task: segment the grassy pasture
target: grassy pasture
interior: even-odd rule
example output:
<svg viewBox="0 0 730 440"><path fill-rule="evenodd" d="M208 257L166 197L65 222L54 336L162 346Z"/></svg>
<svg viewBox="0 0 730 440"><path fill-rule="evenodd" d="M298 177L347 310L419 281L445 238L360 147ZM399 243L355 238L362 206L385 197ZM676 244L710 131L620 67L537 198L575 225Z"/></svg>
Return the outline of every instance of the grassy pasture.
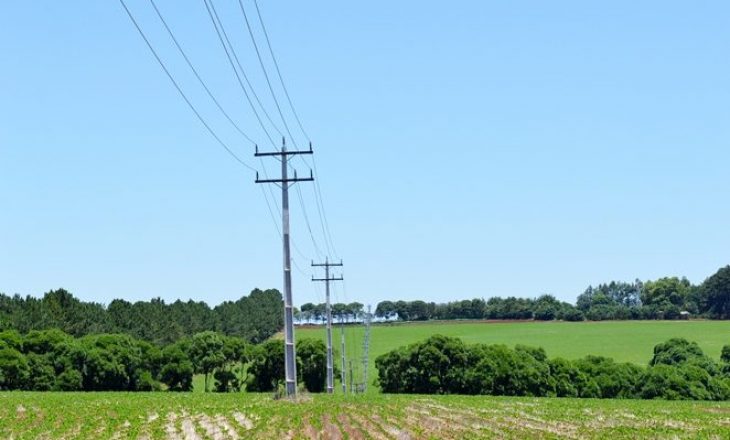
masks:
<svg viewBox="0 0 730 440"><path fill-rule="evenodd" d="M681 337L697 342L709 356L718 359L723 345L730 344L730 321L636 321L572 322L447 322L434 322L373 325L371 329L370 365L369 376L375 378L377 372L374 367L374 360L377 356L395 348L422 340L434 334L440 334L462 338L466 343L499 343L511 346L522 344L543 347L550 357L579 358L590 354L611 357L618 361L646 365L651 358L654 346L673 337ZM362 345L364 330L362 326L345 328L347 356L358 360L362 355ZM325 338L325 328L305 327L296 329L296 338ZM334 349L339 350L340 328L334 328ZM355 376L359 377L359 362L354 362Z"/></svg>
<svg viewBox="0 0 730 440"><path fill-rule="evenodd" d="M275 401L263 394L145 393L59 393L3 392L0 396L0 438L7 439L112 439L286 439L458 439L481 438L530 439L579 438L593 439L676 438L727 438L730 434L730 407L729 403L514 398L460 396L397 396L375 395L350 397L321 395L307 396L298 403Z"/></svg>

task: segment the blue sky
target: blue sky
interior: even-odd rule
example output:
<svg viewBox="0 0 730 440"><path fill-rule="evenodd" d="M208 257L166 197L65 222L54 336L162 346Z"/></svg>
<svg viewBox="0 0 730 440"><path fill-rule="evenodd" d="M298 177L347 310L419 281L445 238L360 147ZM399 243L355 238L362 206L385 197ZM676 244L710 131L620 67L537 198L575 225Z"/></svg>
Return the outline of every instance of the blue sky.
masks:
<svg viewBox="0 0 730 440"><path fill-rule="evenodd" d="M375 304L386 297L443 301L473 297L554 295L571 302L589 283L682 274L697 283L730 262L730 205L726 200L730 181L730 33L727 2L456 1L259 2L294 104L313 141L326 213L337 253L345 262L346 289L338 285L334 299ZM65 287L84 300L193 298L215 304L240 297L253 287L281 287L281 244L253 174L228 157L191 113L154 60L118 2L15 2L4 5L0 24L0 292L38 295L52 288ZM158 5L205 80L237 122L265 148L264 139L228 65L201 1L156 0ZM147 0L126 0L177 79L216 131L248 162L260 169L250 145L230 127L200 88L170 42ZM217 0L216 5L255 87L273 116L275 111L235 1ZM310 281L309 258L316 258L296 194L292 193L292 235L305 258L293 252L302 272L294 271L295 304L323 299ZM324 243L312 186L300 187L316 241ZM306 174L308 166L296 160L296 168Z"/></svg>

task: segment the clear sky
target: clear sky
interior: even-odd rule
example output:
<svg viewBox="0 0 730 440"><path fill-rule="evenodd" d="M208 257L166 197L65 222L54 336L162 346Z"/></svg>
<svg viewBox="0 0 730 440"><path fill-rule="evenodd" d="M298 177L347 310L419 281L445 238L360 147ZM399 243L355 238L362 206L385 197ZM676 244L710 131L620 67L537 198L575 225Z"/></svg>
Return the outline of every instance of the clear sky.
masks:
<svg viewBox="0 0 730 440"><path fill-rule="evenodd" d="M552 1L258 1L294 104L314 144L322 194L337 256L345 261L346 290L338 286L334 300L371 303L394 298L442 301L475 297L552 294L570 302L591 283L677 275L699 282L730 261L730 26L730 3L722 1ZM240 297L255 287L281 287L281 243L253 173L234 162L205 130L168 81L117 1L13 1L2 4L0 31L0 292L38 295L61 286L85 300L195 299L214 304ZM269 147L233 75L201 0L156 0L159 7L191 59L232 117L265 149ZM126 0L171 71L217 133L244 159L259 169L251 145L237 134L209 100L176 51L147 0ZM216 0L216 6L251 80L275 122L277 115L235 0ZM292 234L303 255L292 253L303 272L294 271L295 304L323 300L310 281L309 258L316 258L296 191L292 195ZM315 240L324 248L324 239L311 183L300 186ZM309 168L299 159L293 163L303 175Z"/></svg>

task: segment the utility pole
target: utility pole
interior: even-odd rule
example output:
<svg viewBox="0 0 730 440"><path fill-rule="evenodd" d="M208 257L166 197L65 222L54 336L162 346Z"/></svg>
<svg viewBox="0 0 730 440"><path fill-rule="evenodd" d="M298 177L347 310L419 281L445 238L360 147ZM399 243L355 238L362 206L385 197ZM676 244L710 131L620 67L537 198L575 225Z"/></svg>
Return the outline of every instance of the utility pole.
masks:
<svg viewBox="0 0 730 440"><path fill-rule="evenodd" d="M350 379L349 377L350 387L350 393L353 394L354 394L353 368L353 364L352 360L349 360L349 373Z"/></svg>
<svg viewBox="0 0 730 440"><path fill-rule="evenodd" d="M341 382L343 394L347 394L346 379L346 363L345 348L345 344L344 321L342 315L340 318L341 330Z"/></svg>
<svg viewBox="0 0 730 440"><path fill-rule="evenodd" d="M290 156L308 154L313 154L311 143L309 151L287 151L285 138L280 151L260 153L256 147L255 157L272 156L281 161L281 179L259 179L258 171L256 177L256 183L274 183L282 189L282 230L283 252L284 298L284 315L285 325L284 329L285 341L285 369L286 391L287 396L292 398L296 396L297 377L296 368L293 314L292 287L291 276L289 195L289 187L297 182L310 181L314 180L310 169L310 177L304 178L298 178L295 170L293 179L288 177L288 165Z"/></svg>
<svg viewBox="0 0 730 440"><path fill-rule="evenodd" d="M320 263L316 264L312 261L311 267L325 267L325 278L312 278L312 282L325 282L326 288L326 322L327 344L327 360L326 366L327 380L326 385L328 394L332 394L334 389L333 366L332 332L332 319L330 295L330 281L342 281L344 277L330 277L330 267L339 267L343 266L342 262L338 263L329 263L328 258L326 258L324 263Z"/></svg>
<svg viewBox="0 0 730 440"><path fill-rule="evenodd" d="M368 383L368 373L369 351L370 330L371 318L371 305L368 305L367 309L367 313L365 319L365 332L363 348L363 381L362 390L363 394L366 391Z"/></svg>

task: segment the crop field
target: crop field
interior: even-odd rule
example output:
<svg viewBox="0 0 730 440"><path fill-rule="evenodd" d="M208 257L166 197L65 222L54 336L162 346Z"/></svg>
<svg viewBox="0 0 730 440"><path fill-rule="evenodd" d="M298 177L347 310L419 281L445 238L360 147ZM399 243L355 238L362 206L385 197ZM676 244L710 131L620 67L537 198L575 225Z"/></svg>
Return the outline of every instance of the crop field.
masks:
<svg viewBox="0 0 730 440"><path fill-rule="evenodd" d="M140 393L54 393L0 392L0 438L7 439L128 439L244 439L251 438L274 439L451 439L472 438L541 439L564 438L574 439L690 438L725 439L730 437L730 407L729 403L515 398L452 396L394 396L376 395L352 397L317 395L303 397L300 402L276 401L264 394Z"/></svg>
<svg viewBox="0 0 730 440"><path fill-rule="evenodd" d="M462 321L458 322L439 322L380 324L371 326L370 363L369 377L376 378L377 372L374 367L374 358L397 347L423 340L434 334L458 337L469 343L499 343L511 346L523 344L545 348L549 357L579 358L590 354L611 357L620 362L631 362L645 366L651 358L654 346L673 337L681 337L697 342L708 356L718 359L723 345L730 344L730 321L614 321L592 322L479 322ZM347 357L357 360L362 357L363 326L345 327ZM297 328L297 337L325 338L324 328L314 327ZM334 328L334 349L339 350L340 328ZM356 377L359 371L359 361L354 363Z"/></svg>

